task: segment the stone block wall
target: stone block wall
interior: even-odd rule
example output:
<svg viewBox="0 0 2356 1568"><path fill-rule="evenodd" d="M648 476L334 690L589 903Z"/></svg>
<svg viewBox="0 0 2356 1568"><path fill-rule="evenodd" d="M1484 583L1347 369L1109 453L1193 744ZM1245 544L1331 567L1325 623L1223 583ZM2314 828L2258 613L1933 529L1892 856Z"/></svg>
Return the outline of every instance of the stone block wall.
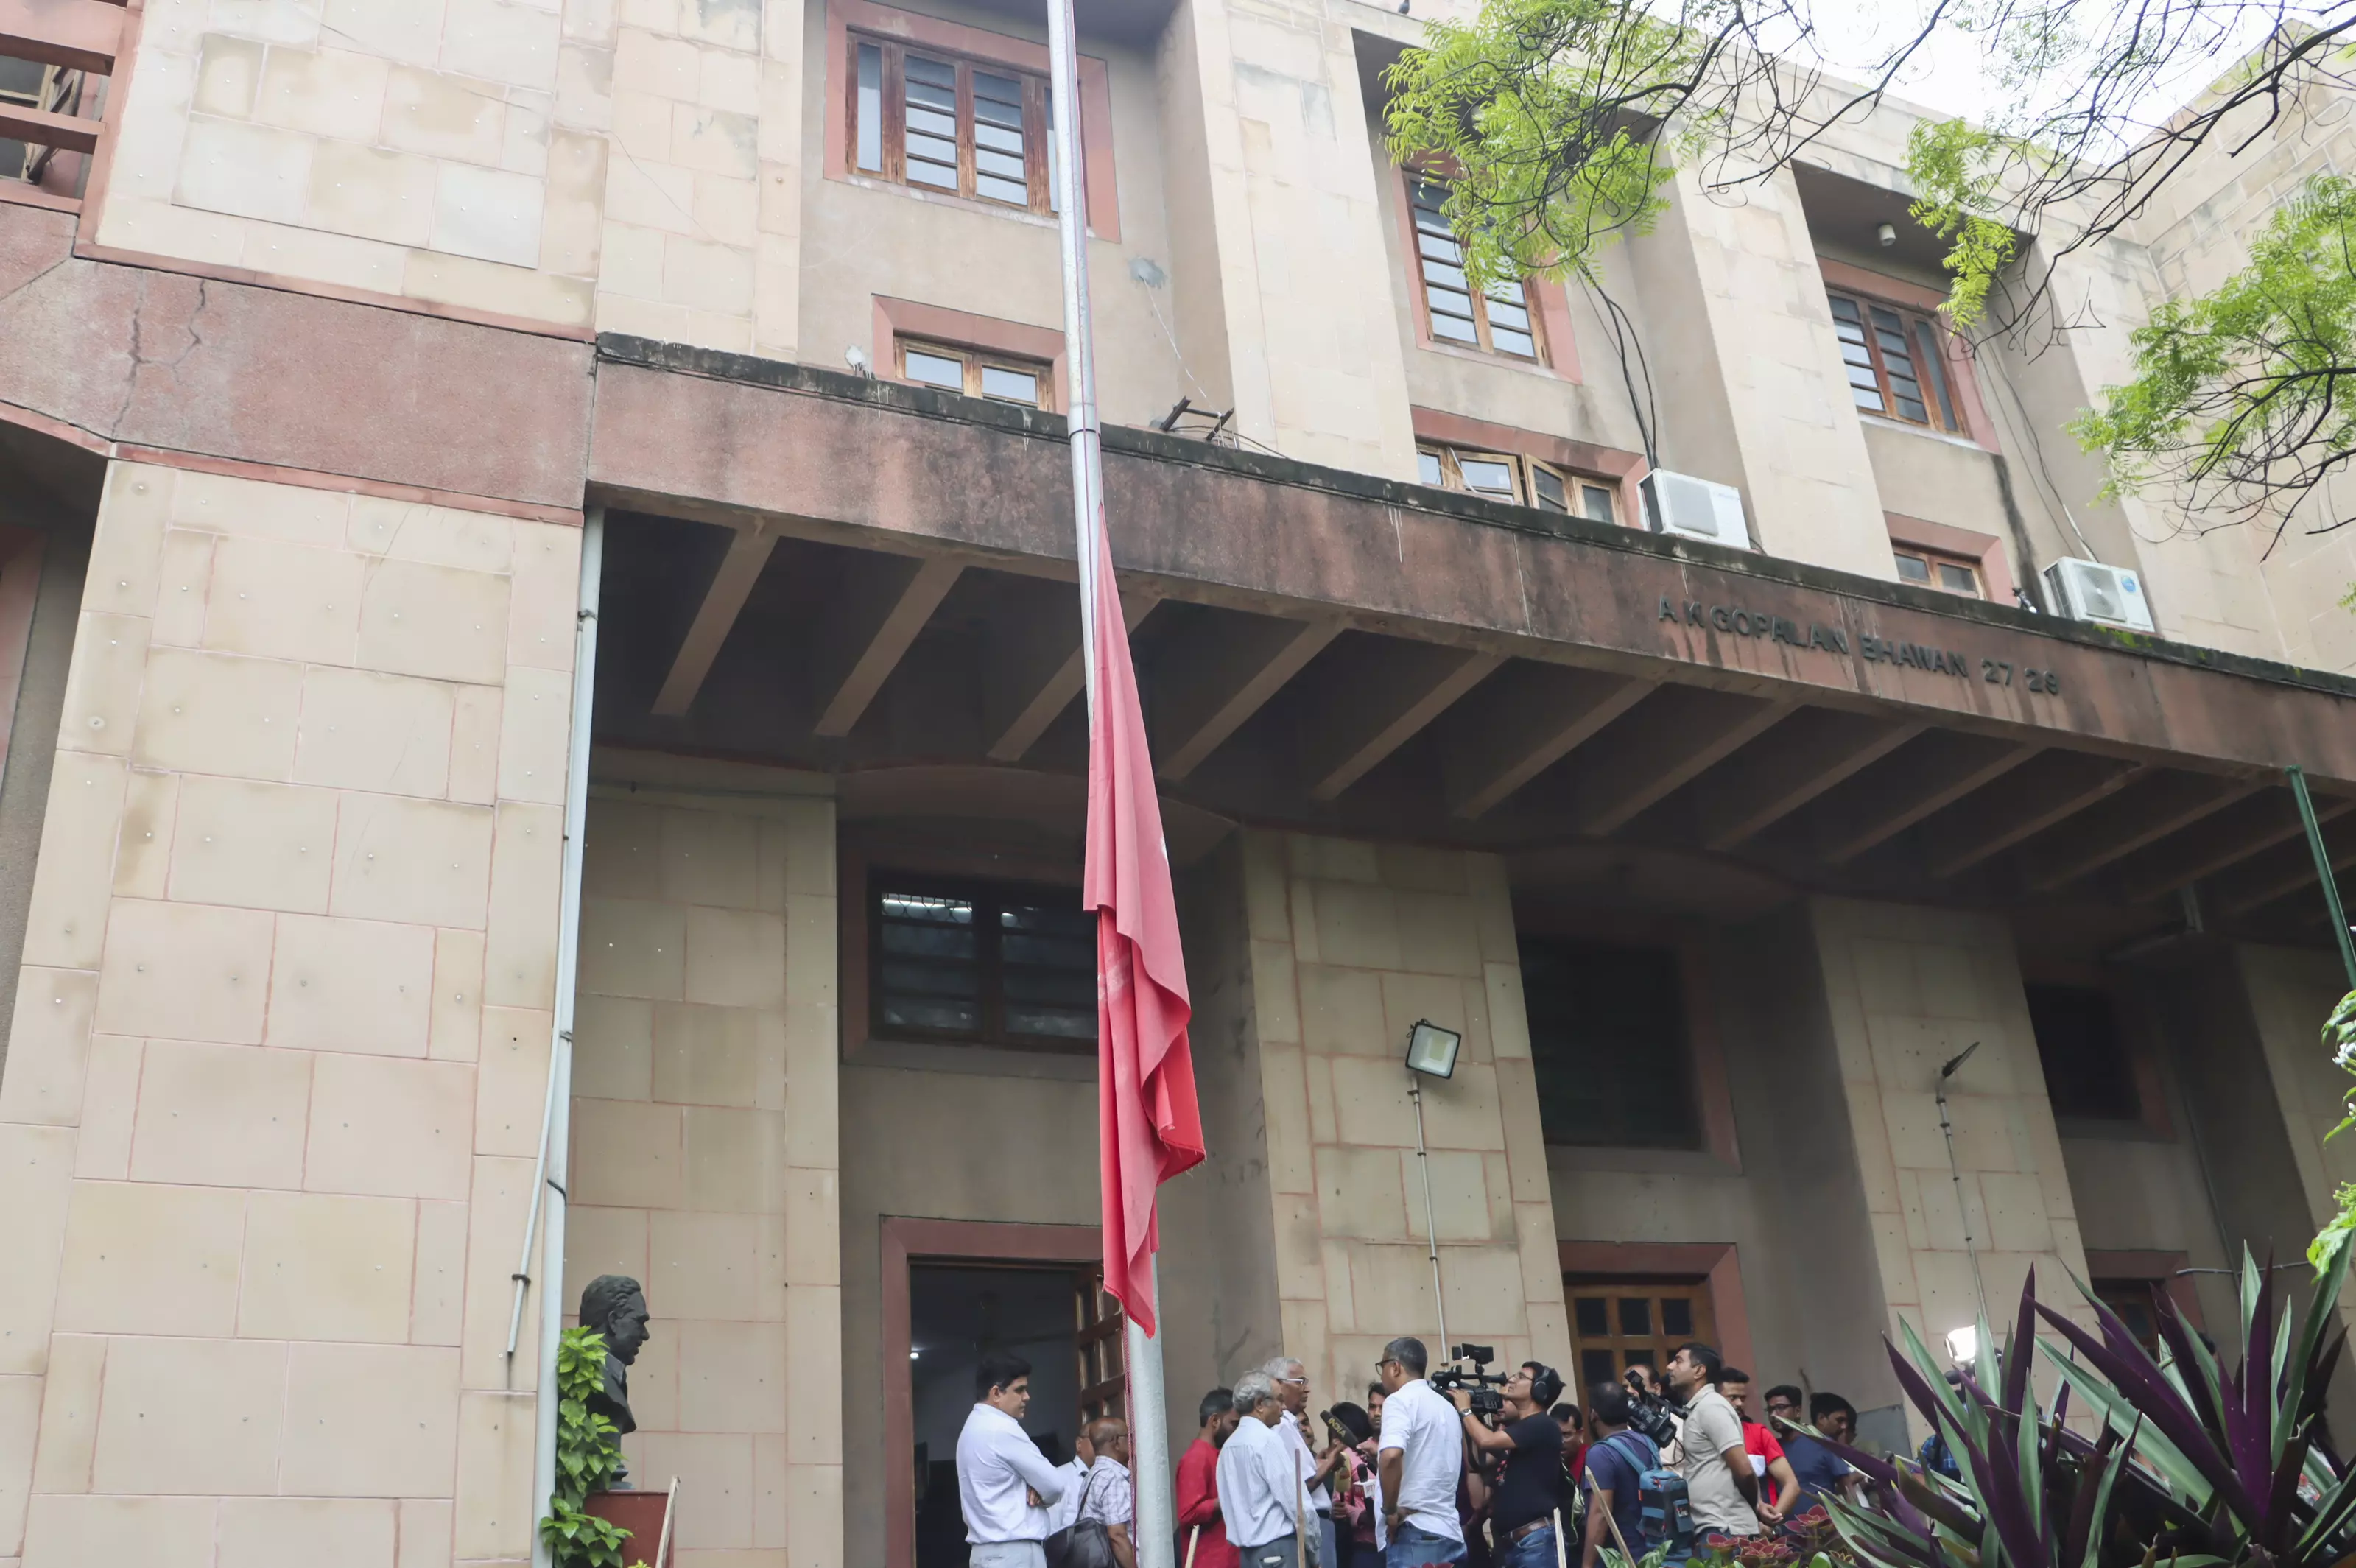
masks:
<svg viewBox="0 0 2356 1568"><path fill-rule="evenodd" d="M528 1328L511 1365L504 1353L550 1043L579 532L573 527L120 462L110 468L80 616L0 1094L0 1159L18 1174L1 1227L12 1265L0 1294L0 1563L209 1564L213 1555L385 1568L528 1555L536 1343Z"/></svg>
<svg viewBox="0 0 2356 1568"><path fill-rule="evenodd" d="M1904 1318L1934 1348L1945 1332L1974 1323L1979 1305L1964 1232L1966 1218L1991 1319L1999 1333L2014 1314L2026 1272L2037 1269L2040 1299L2090 1324L2092 1319L2069 1281L2087 1275L2074 1202L2031 1028L2010 931L1996 918L1927 909L1826 899L1811 906L1829 1014L1893 1340ZM1948 1097L1960 1181L1951 1168L1934 1098L1940 1067L1976 1041L1980 1047L1951 1079Z"/></svg>
<svg viewBox="0 0 2356 1568"><path fill-rule="evenodd" d="M1568 1368L1570 1348L1505 866L1495 856L1255 832L1244 837L1244 880L1284 1348L1305 1361L1324 1398L1362 1396L1385 1340L1414 1333L1440 1354L1415 1125L1403 1061L1406 1036L1419 1018L1463 1032L1464 1041L1453 1080L1426 1085L1426 1132L1450 1338L1493 1343L1508 1363L1528 1355Z"/></svg>
<svg viewBox="0 0 2356 1568"><path fill-rule="evenodd" d="M614 33L612 7L584 0L159 0L143 12L124 113L113 141L99 242L110 246L584 328L590 326L606 192Z"/></svg>
<svg viewBox="0 0 2356 1568"><path fill-rule="evenodd" d="M834 811L830 799L647 798L594 800L586 830L566 1275L567 1307L597 1273L626 1273L645 1283L653 1333L630 1378L637 1432L623 1444L637 1487L659 1489L680 1479L676 1557L681 1568L832 1565L841 1562L841 1337L839 1226Z"/></svg>

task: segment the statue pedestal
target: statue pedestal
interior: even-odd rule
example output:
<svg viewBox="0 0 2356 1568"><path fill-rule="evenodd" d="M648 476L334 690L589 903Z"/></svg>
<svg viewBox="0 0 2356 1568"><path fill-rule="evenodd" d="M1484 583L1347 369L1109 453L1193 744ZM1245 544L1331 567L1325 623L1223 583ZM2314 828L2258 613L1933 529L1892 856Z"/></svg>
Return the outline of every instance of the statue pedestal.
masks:
<svg viewBox="0 0 2356 1568"><path fill-rule="evenodd" d="M613 1522L631 1531L631 1539L623 1545L623 1560L626 1564L646 1563L648 1568L670 1568L671 1553L666 1552L662 1562L656 1562L656 1553L661 1546L665 1515L673 1495L667 1490L602 1492L590 1494L584 1502L587 1514Z"/></svg>

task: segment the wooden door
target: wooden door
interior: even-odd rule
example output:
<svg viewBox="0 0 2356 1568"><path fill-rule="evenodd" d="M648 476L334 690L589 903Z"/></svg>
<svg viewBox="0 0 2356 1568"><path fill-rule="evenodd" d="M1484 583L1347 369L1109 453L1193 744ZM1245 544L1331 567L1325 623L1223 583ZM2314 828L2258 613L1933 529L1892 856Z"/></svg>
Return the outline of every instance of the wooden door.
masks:
<svg viewBox="0 0 2356 1568"><path fill-rule="evenodd" d="M1077 1358L1081 1427L1104 1417L1126 1418L1126 1385L1124 1319L1118 1301L1103 1291L1100 1267L1081 1270L1075 1277L1075 1340Z"/></svg>

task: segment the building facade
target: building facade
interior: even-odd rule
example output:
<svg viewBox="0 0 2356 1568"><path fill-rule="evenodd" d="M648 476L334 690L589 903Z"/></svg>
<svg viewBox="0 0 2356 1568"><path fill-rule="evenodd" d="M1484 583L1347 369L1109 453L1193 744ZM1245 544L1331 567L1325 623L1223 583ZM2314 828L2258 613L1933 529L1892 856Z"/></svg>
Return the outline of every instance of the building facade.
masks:
<svg viewBox="0 0 2356 1568"><path fill-rule="evenodd" d="M1092 983L1076 890L1085 769L1043 14L942 0L0 0L0 1563L404 1567L530 1558L543 1293L616 1272L642 1280L654 1317L624 1449L641 1487L679 1482L677 1561L704 1568L937 1568L959 1561L950 1447L978 1347L1028 1348L1044 1435L1120 1400L1116 1326L1097 1290ZM1659 228L1607 252L1595 285L1470 291L1428 183L1384 153L1379 78L1422 21L1355 0L1083 0L1080 91L1112 538L1177 867L1210 1160L1166 1192L1162 1265L1171 1410L1284 1349L1328 1400L1363 1396L1378 1345L1410 1331L1600 1376L1699 1336L1761 1377L1846 1392L1883 1443L1908 1439L1880 1340L1903 1320L1930 1338L2074 1276L2130 1306L2158 1284L2222 1323L2241 1248L2296 1258L2351 1172L2317 1027L2345 984L2284 768L2305 769L2333 860L2356 863L2356 658L2345 535L2262 540L2100 489L2062 425L2126 367L2126 330L2165 293L2214 282L2297 178L2347 163L2335 113L2303 104L2264 152L2193 166L2137 232L2055 262L2072 332L1967 351L1942 326L1936 247L1907 226L1896 103L1732 197L1680 173ZM2149 637L2053 614L2040 574L2066 556L2134 573L2158 618ZM573 1009L562 1256L527 1252L561 1001ZM1639 485L1654 468L1730 489L1744 537L1715 546L1651 532ZM1419 1019L1462 1033L1456 1076L1411 1104L1399 1058ZM597 558L594 667L578 667L585 543ZM594 701L585 798L567 786L581 693ZM577 920L563 901L570 808L584 810Z"/></svg>

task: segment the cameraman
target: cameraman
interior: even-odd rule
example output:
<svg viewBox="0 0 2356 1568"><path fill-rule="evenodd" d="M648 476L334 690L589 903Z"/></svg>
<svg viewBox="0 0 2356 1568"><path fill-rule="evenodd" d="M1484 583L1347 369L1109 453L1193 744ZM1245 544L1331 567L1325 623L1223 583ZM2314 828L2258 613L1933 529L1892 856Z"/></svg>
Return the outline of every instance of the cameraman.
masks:
<svg viewBox="0 0 2356 1568"><path fill-rule="evenodd" d="M1562 1391L1562 1380L1554 1369L1535 1361L1524 1363L1504 1381L1502 1423L1494 1427L1472 1412L1470 1390L1453 1391L1466 1440L1479 1462L1503 1461L1494 1494L1492 1527L1496 1568L1547 1568L1555 1563L1556 1510L1563 1505L1562 1427L1547 1411Z"/></svg>

